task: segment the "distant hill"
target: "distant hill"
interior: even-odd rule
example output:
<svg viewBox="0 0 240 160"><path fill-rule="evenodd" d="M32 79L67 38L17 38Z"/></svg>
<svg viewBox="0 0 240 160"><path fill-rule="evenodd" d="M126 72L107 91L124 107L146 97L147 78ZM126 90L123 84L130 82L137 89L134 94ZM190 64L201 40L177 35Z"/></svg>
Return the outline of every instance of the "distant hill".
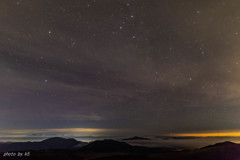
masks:
<svg viewBox="0 0 240 160"><path fill-rule="evenodd" d="M82 147L80 150L83 151L87 151L100 152L104 151L108 152L119 151L126 151L131 149L132 147L132 146L124 142L121 142L113 140L108 139L106 140L99 140L92 142L87 145Z"/></svg>
<svg viewBox="0 0 240 160"><path fill-rule="evenodd" d="M218 143L214 145L210 145L202 148L191 151L180 151L158 152L154 152L155 148L148 148L150 149L146 151L148 152L142 152L141 148L138 151L131 154L121 155L111 155L94 159L95 160L112 160L110 159L119 160L133 160L137 159L142 160L171 160L240 160L240 145L230 142L224 142L222 143Z"/></svg>
<svg viewBox="0 0 240 160"><path fill-rule="evenodd" d="M28 159L35 160L56 160L54 159L63 160L69 159L74 160L84 160L88 159L95 160L240 160L240 145L235 143L229 142L218 143L214 145L210 145L199 149L188 151L174 151L173 149L161 148L153 148L134 146L130 145L126 143L113 140L98 140L100 141L95 141L75 150L63 149L39 150L35 150L31 151L31 157L28 157ZM53 145L53 143L60 145L64 145L65 140L70 144L76 144L78 141L71 139L64 139L55 138L53 139L47 139L41 143ZM20 159L17 157L10 157L11 160ZM42 142L35 142L40 143Z"/></svg>
<svg viewBox="0 0 240 160"><path fill-rule="evenodd" d="M240 145L230 142L224 142L222 143L218 143L214 145L210 145L197 150L187 152L182 156L176 160L239 160L240 158Z"/></svg>
<svg viewBox="0 0 240 160"><path fill-rule="evenodd" d="M4 143L0 143L0 152L14 151L27 150L35 150L52 149L75 149L75 147L80 147L87 144L88 143L78 141L74 139L68 139L56 137L52 138L51 138L38 142L15 142L11 143L11 142Z"/></svg>
<svg viewBox="0 0 240 160"><path fill-rule="evenodd" d="M167 136L157 136L154 138L159 138L163 140L177 139L178 140L192 139L197 139L202 137L193 137L189 136L181 137Z"/></svg>
<svg viewBox="0 0 240 160"><path fill-rule="evenodd" d="M209 145L202 148L203 149L210 148L223 147L236 146L238 146L238 144L228 141L225 142L217 143L213 145Z"/></svg>
<svg viewBox="0 0 240 160"><path fill-rule="evenodd" d="M124 140L150 140L152 139L142 137L134 136L134 137L123 139Z"/></svg>
<svg viewBox="0 0 240 160"><path fill-rule="evenodd" d="M137 153L150 152L163 152L172 151L176 148L159 147L153 148L138 146L133 146L127 143L114 140L108 139L106 140L100 140L92 142L87 145L82 147L79 149L80 151L95 152L128 152L126 153L133 152Z"/></svg>

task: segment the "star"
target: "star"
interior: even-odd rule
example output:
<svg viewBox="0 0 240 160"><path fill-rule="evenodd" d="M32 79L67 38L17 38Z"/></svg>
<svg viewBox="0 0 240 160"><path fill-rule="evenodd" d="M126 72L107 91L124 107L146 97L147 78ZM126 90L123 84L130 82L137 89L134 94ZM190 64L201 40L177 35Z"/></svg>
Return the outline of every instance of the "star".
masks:
<svg viewBox="0 0 240 160"><path fill-rule="evenodd" d="M185 1L177 3L172 1L160 2L126 0L122 1L102 1L98 0L76 1L63 0L59 3L47 0L43 5L32 1L16 0L11 3L7 1L1 1L0 10L4 10L4 15L0 15L1 22L0 33L1 48L0 59L0 107L1 127L11 125L12 129L19 128L62 128L83 126L89 128L94 127L107 129L114 126L118 129L126 128L126 132L132 128L139 135L153 135L185 131L219 130L231 127L238 128L231 123L240 120L235 106L239 106L240 90L239 72L240 68L239 41L240 43L240 17L237 6L239 2L233 3L229 2L222 6L222 2ZM209 112L216 107L216 120L211 122L212 115L201 113ZM156 128L154 125L156 121L160 123L165 120L166 124ZM136 122L130 118L136 114L136 118L142 117L142 121ZM229 106L226 114L222 114L224 104ZM54 114L46 112L49 106ZM15 118L11 119L13 115L20 120L18 124ZM36 124L30 121L36 117ZM100 134L109 134L107 130ZM50 124L45 124L44 117ZM177 120L183 117L180 124ZM69 125L61 124L69 121ZM189 108L196 105L196 109ZM100 115L103 119L98 121ZM197 117L192 120L193 115ZM176 14L171 12L176 10ZM138 133L140 129L144 131Z"/></svg>

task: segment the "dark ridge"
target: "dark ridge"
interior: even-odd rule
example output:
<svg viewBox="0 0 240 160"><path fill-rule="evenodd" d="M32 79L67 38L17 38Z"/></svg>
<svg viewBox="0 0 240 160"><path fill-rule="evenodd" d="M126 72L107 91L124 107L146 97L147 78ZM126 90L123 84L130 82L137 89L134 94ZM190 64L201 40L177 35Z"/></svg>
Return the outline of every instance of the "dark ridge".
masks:
<svg viewBox="0 0 240 160"><path fill-rule="evenodd" d="M116 140L105 139L107 140L99 140L92 142L91 142L87 145L82 147L80 150L91 151L98 151L96 152L109 151L109 152L118 151L129 150L133 147L132 146L124 142L114 141Z"/></svg>
<svg viewBox="0 0 240 160"><path fill-rule="evenodd" d="M158 136L154 138L161 138L163 140L175 139L176 140L182 140L187 139L185 140L190 139L197 139L202 137L178 137L164 136Z"/></svg>
<svg viewBox="0 0 240 160"><path fill-rule="evenodd" d="M92 142L85 146L84 146L78 150L82 151L93 152L123 152L146 153L158 153L172 151L176 149L174 148L161 147L157 148L152 148L140 146L134 146L127 144L128 143L112 140L108 140L109 139L105 140L100 140Z"/></svg>
<svg viewBox="0 0 240 160"><path fill-rule="evenodd" d="M70 145L68 144L72 145L76 145L80 142L72 138L66 139L67 138L55 137L52 138L46 139L40 142L41 143L45 144L48 145L46 144L52 145L50 144L61 145Z"/></svg>
<svg viewBox="0 0 240 160"><path fill-rule="evenodd" d="M213 145L209 145L202 148L202 149L207 148L220 147L233 146L237 145L238 144L228 141L224 142L217 143Z"/></svg>
<svg viewBox="0 0 240 160"><path fill-rule="evenodd" d="M142 137L134 136L134 137L123 139L124 140L150 140L152 139Z"/></svg>
<svg viewBox="0 0 240 160"><path fill-rule="evenodd" d="M55 138L50 138L42 141L40 142L21 142L5 143L1 143L0 146L0 152L18 151L29 150L35 150L52 149L76 149L76 147L82 147L80 146L87 144L84 142L78 141L74 139L68 139L57 137L53 137Z"/></svg>
<svg viewBox="0 0 240 160"><path fill-rule="evenodd" d="M25 157L26 159L37 160L56 160L54 159L61 160L82 160L86 159L97 160L238 160L240 156L240 145L230 142L217 143L217 144L204 147L201 149L182 151L167 150L163 151L163 148L152 148L144 147L132 146L126 143L112 140L102 140L100 141L95 141L77 150L60 149L40 150L31 150L31 157ZM6 157L6 159L15 160L19 159L19 157ZM55 140L57 139L51 139L50 141Z"/></svg>

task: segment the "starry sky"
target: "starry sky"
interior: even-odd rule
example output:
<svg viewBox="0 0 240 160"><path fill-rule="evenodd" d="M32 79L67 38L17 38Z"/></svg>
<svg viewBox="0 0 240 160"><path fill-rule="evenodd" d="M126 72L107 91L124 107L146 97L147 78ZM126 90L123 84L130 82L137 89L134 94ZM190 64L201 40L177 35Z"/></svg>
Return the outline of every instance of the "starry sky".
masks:
<svg viewBox="0 0 240 160"><path fill-rule="evenodd" d="M37 133L41 132L68 133L109 135L118 134L118 135L141 134L154 135L176 133L227 131L240 130L240 44L240 3L236 0L213 0L209 1L193 0L80 0L0 0L0 129L2 134L15 133Z"/></svg>

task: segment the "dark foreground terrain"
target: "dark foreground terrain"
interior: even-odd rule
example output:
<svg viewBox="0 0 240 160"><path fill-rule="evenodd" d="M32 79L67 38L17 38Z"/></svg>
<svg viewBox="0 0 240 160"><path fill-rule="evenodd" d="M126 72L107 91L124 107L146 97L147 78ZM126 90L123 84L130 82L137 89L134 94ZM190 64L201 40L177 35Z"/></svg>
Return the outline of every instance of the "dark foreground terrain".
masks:
<svg viewBox="0 0 240 160"><path fill-rule="evenodd" d="M204 147L203 148L190 151L174 151L174 149L168 148L150 148L146 147L132 146L126 143L112 140L107 140L95 141L83 146L79 147L79 146L73 148L72 144L78 144L76 141L70 140L65 141L67 142L70 148L68 149L64 149L64 141L61 139L52 139L51 141L47 141L48 143L52 142L57 143L56 141L58 140L62 141L56 145L51 144L51 148L56 147L59 149L51 149L33 150L19 151L15 151L9 152L9 156L5 153L1 153L0 159L6 159L13 160L17 159L42 160L240 160L240 144L236 144L231 142L225 142L212 145ZM16 155L23 153L24 154L20 157ZM12 156L11 153L16 154L15 156ZM38 145L34 144L35 148ZM42 145L44 145L39 142Z"/></svg>

